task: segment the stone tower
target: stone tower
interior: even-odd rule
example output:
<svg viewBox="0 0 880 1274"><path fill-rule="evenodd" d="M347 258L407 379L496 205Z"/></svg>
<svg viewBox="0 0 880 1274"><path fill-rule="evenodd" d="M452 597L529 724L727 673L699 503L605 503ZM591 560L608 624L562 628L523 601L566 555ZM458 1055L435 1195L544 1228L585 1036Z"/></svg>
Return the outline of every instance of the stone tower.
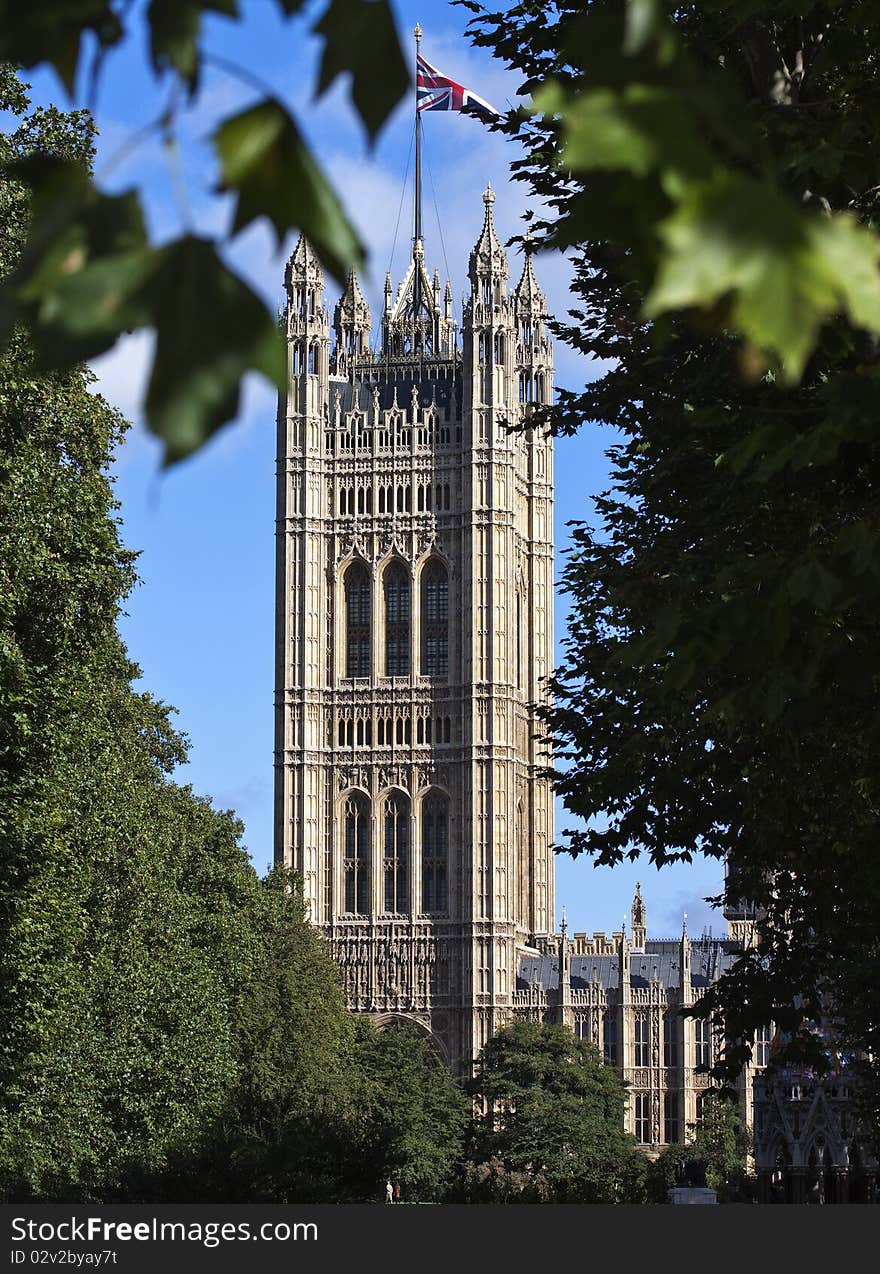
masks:
<svg viewBox="0 0 880 1274"><path fill-rule="evenodd" d="M509 291L507 256L493 225L494 192L485 191L482 230L471 256L460 342L453 317L451 286L427 271L420 237L397 295L386 279L380 339L371 347L371 313L354 273L334 310L334 349L320 266L305 240L298 243L285 273L290 378L278 415L276 718L276 858L300 872L310 912L341 966L349 1007L383 1020L410 1019L431 1035L454 1068L466 1071L491 1032L512 1015L519 960L550 943L553 929L552 797L540 768L535 707L552 666L552 442L541 431L511 429L552 396L553 365L545 307L527 245L521 280Z"/></svg>

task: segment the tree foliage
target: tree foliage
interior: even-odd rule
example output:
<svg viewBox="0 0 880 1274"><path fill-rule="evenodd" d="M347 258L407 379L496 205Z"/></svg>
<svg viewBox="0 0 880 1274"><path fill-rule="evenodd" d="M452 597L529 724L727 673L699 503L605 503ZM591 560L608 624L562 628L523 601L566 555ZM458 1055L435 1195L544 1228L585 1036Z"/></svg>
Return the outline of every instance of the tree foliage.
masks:
<svg viewBox="0 0 880 1274"><path fill-rule="evenodd" d="M760 941L703 998L697 1011L724 1018L728 1043L716 1077L731 1082L749 1053L754 1030L773 1020L787 1044L778 1056L829 1063L813 1023L830 1024L840 1047L879 1056L878 691L878 342L866 311L851 301L829 302L828 279L873 299L880 282L873 250L878 194L877 9L861 0L765 5L739 0L677 6L609 2L545 7L529 0L500 15L477 11L472 34L522 73L538 113L509 115L502 127L526 148L516 172L552 209L541 227L548 242L572 246L578 306L557 330L573 347L601 361L599 378L581 393L563 392L547 419L561 433L595 420L613 427L611 487L596 500L596 526L575 523L563 580L572 601L570 627L545 720L557 746L559 788L568 809L586 822L568 835L568 850L610 865L646 852L657 865L703 853L729 860L726 901L755 900ZM553 93L564 95L573 116L549 113ZM699 131L700 163L689 154Z"/></svg>
<svg viewBox="0 0 880 1274"><path fill-rule="evenodd" d="M478 1125L467 1179L472 1198L478 1201L508 1202L513 1201L605 1203L638 1201L644 1162L631 1136L623 1132L626 1092L614 1069L604 1066L592 1044L576 1038L567 1026L518 1021L498 1032L484 1045L471 1089L485 1112Z"/></svg>
<svg viewBox="0 0 880 1274"><path fill-rule="evenodd" d="M116 197L100 191L81 155L34 161L13 152L4 157L5 172L32 192L33 218L22 257L0 286L0 345L8 340L17 320L30 326L41 371L60 370L109 350L123 333L146 327L156 329L157 338L145 408L148 426L163 441L168 464L191 453L238 411L240 382L248 370L258 371L283 388L287 362L275 317L251 288L224 264L217 243L186 234L158 248L148 243L140 199L134 189ZM0 62L30 68L46 64L56 71L73 99L79 89L92 100L107 56L145 21L156 85L168 99L143 128L172 140L181 104L194 98L210 55L205 45L202 17L211 13L236 21L241 17L238 0L153 0L146 9L99 0L72 5L66 0L45 0L34 13L11 0L0 0ZM332 186L304 139L291 110L267 92L258 102L224 121L213 137L225 189L237 194L232 235L258 217L268 218L280 238L293 228L304 232L331 272L342 282L351 267L364 264L364 249ZM328 0L310 30L325 42L316 92L322 95L340 75L350 75L352 101L372 142L410 83L388 0ZM275 0L283 16L301 22L302 0ZM253 83L255 79L241 68L225 68Z"/></svg>
<svg viewBox="0 0 880 1274"><path fill-rule="evenodd" d="M168 1190L172 1165L203 1161L233 1127L238 1145L268 1117L312 1122L339 1105L350 1059L350 1028L334 964L311 928L289 878L258 879L240 843L241 824L169 777L186 755L186 740L170 725L170 708L131 687L137 673L115 629L120 609L135 582L134 556L120 541L109 467L125 422L91 388L93 378L84 369L38 374L25 329L18 327L0 361L0 1083L0 1196L67 1200L151 1197ZM33 154L87 166L93 133L87 116L47 110L25 115L15 135L0 140L4 156ZM7 176L0 183L7 232L0 246L0 273L13 269L27 222L27 188ZM25 113L25 95L11 76L5 80L5 100ZM209 1186L189 1181L187 1198Z"/></svg>
<svg viewBox="0 0 880 1274"><path fill-rule="evenodd" d="M703 1103L701 1118L692 1126L693 1138L685 1143L667 1147L649 1166L647 1174L648 1193L655 1203L667 1202L667 1191L676 1184L679 1167L692 1162L704 1165L707 1186L716 1191L719 1202L746 1202L751 1196L752 1184L748 1172L748 1158L752 1143L750 1130L744 1125L736 1102L715 1093L707 1093Z"/></svg>
<svg viewBox="0 0 880 1274"><path fill-rule="evenodd" d="M381 1030L362 1018L356 1022L355 1077L351 1120L346 1132L350 1164L347 1188L354 1196L371 1201L383 1199L386 1180L399 1184L403 1202L441 1201L461 1171L465 1136L471 1114L468 1099L433 1046L418 1029L404 1022Z"/></svg>

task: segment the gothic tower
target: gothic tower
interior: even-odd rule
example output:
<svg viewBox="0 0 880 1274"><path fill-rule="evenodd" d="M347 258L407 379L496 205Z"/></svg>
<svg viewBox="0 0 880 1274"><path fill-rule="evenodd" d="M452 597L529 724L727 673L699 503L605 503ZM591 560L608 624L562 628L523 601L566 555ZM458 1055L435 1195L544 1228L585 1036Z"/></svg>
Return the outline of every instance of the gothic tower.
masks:
<svg viewBox="0 0 880 1274"><path fill-rule="evenodd" d="M384 1020L408 1018L429 1032L455 1069L466 1070L490 1034L512 1014L519 958L547 947L553 931L552 802L548 780L540 777L535 708L552 665L552 441L537 429L511 429L552 396L553 361L542 296L527 247L522 278L510 293L507 256L493 225L494 192L485 191L483 229L472 253L460 342L453 317L451 285L426 269L420 236L396 297L387 278L379 342L372 349L370 310L353 273L335 310L333 351L320 264L302 239L285 271L290 381L278 412L276 718L276 858L300 872L309 909L341 965L349 1006Z"/></svg>

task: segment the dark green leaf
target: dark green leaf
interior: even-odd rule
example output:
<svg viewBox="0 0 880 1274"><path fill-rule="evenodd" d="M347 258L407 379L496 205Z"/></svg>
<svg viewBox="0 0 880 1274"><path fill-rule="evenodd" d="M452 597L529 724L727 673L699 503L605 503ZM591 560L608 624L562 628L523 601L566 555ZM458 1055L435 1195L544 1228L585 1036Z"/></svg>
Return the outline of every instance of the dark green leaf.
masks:
<svg viewBox="0 0 880 1274"><path fill-rule="evenodd" d="M148 427L165 442L165 463L177 461L197 450L218 428L234 417L238 409L241 378L250 370L260 371L281 388L286 377L286 357L281 335L272 314L250 288L225 266L211 242L188 236L161 250L161 259L151 283L153 321L157 332L156 352L146 399Z"/></svg>
<svg viewBox="0 0 880 1274"><path fill-rule="evenodd" d="M317 92L322 94L340 74L349 72L352 78L351 89L352 99L372 141L410 84L410 77L399 42L392 12L387 0L332 0L314 29L325 41Z"/></svg>
<svg viewBox="0 0 880 1274"><path fill-rule="evenodd" d="M343 283L349 269L364 265L364 250L339 201L301 137L293 119L279 102L269 99L225 121L213 136L221 162L223 188L237 191L234 230L240 229L261 215L270 219L280 240L289 229L300 228L334 276Z"/></svg>
<svg viewBox="0 0 880 1274"><path fill-rule="evenodd" d="M92 32L101 47L111 47L122 38L123 28L111 0L40 0L40 4L27 4L17 0L0 0L0 60L30 68L46 61L55 69L68 91L72 95L79 61L83 34Z"/></svg>
<svg viewBox="0 0 880 1274"><path fill-rule="evenodd" d="M197 86L200 62L201 21L203 12L212 11L232 17L238 17L238 0L151 0L147 15L150 28L152 61L157 72L171 66L187 83L193 92Z"/></svg>

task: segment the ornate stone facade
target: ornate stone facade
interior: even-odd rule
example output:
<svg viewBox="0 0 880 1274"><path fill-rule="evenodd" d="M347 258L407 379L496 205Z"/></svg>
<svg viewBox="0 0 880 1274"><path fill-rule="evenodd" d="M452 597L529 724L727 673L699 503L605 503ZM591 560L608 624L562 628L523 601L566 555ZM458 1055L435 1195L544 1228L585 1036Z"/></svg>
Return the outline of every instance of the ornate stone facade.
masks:
<svg viewBox="0 0 880 1274"><path fill-rule="evenodd" d="M517 288L508 288L508 258L493 225L494 192L488 189L481 234L472 253L460 341L453 321L451 287L427 272L420 240L396 297L387 279L379 343L372 348L370 310L354 274L335 309L332 341L321 266L302 239L286 268L289 391L279 405L276 690L276 857L301 873L311 913L340 962L351 1009L420 1022L456 1070L467 1070L488 1036L513 1012L520 954L549 941L553 928L552 795L540 767L534 710L552 666L552 441L537 430L510 430L552 397L553 361L543 297L528 252Z"/></svg>
<svg viewBox="0 0 880 1274"><path fill-rule="evenodd" d="M534 1020L566 1023L578 1037L589 1039L602 1053L607 1064L615 1066L627 1086L626 1130L652 1155L670 1144L687 1140L701 1113L701 1103L709 1082L706 1068L712 1064L721 1041L719 1025L680 1015L729 967L750 935L731 918L727 938L690 939L685 926L679 939L657 940L647 939L647 909L638 887L631 911L630 940L623 929L612 934L562 934L542 945L540 953L522 955L513 1006L515 1015ZM753 1077L767 1064L769 1027L756 1042L754 1062L741 1074L738 1091L741 1114L749 1127L753 1116Z"/></svg>

